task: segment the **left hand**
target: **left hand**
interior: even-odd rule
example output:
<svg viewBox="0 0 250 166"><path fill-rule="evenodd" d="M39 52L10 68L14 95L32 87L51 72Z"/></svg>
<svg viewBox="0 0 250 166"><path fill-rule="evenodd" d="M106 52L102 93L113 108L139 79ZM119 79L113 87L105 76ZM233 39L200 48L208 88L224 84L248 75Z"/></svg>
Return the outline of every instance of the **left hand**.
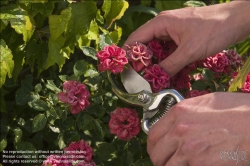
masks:
<svg viewBox="0 0 250 166"><path fill-rule="evenodd" d="M236 164L239 166L249 166L250 164L250 94L238 93L218 92L183 100L171 108L169 112L152 127L149 132L147 149L154 166L235 166ZM223 152L238 152L235 159L229 154ZM230 153L234 155L235 153Z"/></svg>

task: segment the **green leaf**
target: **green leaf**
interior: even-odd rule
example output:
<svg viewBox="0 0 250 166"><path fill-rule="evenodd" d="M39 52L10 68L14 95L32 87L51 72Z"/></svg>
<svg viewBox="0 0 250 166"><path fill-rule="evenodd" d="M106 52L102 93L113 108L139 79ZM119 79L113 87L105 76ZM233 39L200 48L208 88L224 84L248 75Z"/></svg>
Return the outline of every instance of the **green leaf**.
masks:
<svg viewBox="0 0 250 166"><path fill-rule="evenodd" d="M15 136L14 141L16 143L20 142L22 138L23 134L21 128L17 127L18 128L13 129L13 132Z"/></svg>
<svg viewBox="0 0 250 166"><path fill-rule="evenodd" d="M118 44L119 40L120 41L122 34L122 28L118 27L115 29L116 30L109 33L110 37L112 40L114 44Z"/></svg>
<svg viewBox="0 0 250 166"><path fill-rule="evenodd" d="M24 105L33 100L35 100L39 99L39 95L32 92L33 88L32 82L33 78L32 75L27 75L24 80L21 81L21 87L16 91L16 95L15 97L16 99L16 103L19 105Z"/></svg>
<svg viewBox="0 0 250 166"><path fill-rule="evenodd" d="M191 0L184 3L185 8L186 7L198 7L205 6L207 5L203 2L201 1Z"/></svg>
<svg viewBox="0 0 250 166"><path fill-rule="evenodd" d="M100 49L103 49L105 45L106 46L111 45L113 43L112 39L109 34L102 34L99 36L100 40L99 45Z"/></svg>
<svg viewBox="0 0 250 166"><path fill-rule="evenodd" d="M61 88L60 90L55 84L53 80L47 80L47 83L45 83L46 88L47 88L57 93L61 92Z"/></svg>
<svg viewBox="0 0 250 166"><path fill-rule="evenodd" d="M69 38L74 38L74 40L77 34L82 35L86 34L89 28L91 21L95 18L96 14L97 6L96 8L96 3L92 1L84 1L82 2L76 3L72 3L69 5L69 9L71 12L71 16L68 22L67 30L66 33L66 37Z"/></svg>
<svg viewBox="0 0 250 166"><path fill-rule="evenodd" d="M88 123L92 121L93 119L89 114L82 112L80 112L77 117L77 120L76 120L78 127L80 130L84 130L85 128L88 124Z"/></svg>
<svg viewBox="0 0 250 166"><path fill-rule="evenodd" d="M51 66L55 64L56 63L57 63L60 69L60 71L62 67L65 62L65 59L69 57L68 56L62 49L64 45L65 41L65 38L61 36L59 36L54 42L50 37L48 45L49 47L49 51L47 60L46 64L46 69Z"/></svg>
<svg viewBox="0 0 250 166"><path fill-rule="evenodd" d="M18 2L23 3L46 3L49 1L47 0L31 0L33 1L27 0L18 0Z"/></svg>
<svg viewBox="0 0 250 166"><path fill-rule="evenodd" d="M122 157L122 161L124 166L127 166L132 164L134 159L133 158L133 154L129 151L125 151L125 153L123 153Z"/></svg>
<svg viewBox="0 0 250 166"><path fill-rule="evenodd" d="M7 146L7 140L6 139L2 139L0 142L0 152L2 152Z"/></svg>
<svg viewBox="0 0 250 166"><path fill-rule="evenodd" d="M0 57L0 87L0 89L5 82L6 76L7 75L9 76L7 77L12 77L12 73L14 66L14 61L12 60L13 56L11 51L6 44L4 40L1 39L0 42L0 48L1 52Z"/></svg>
<svg viewBox="0 0 250 166"><path fill-rule="evenodd" d="M116 149L114 145L110 143L104 142L97 145L96 155L102 160L106 161L113 158L113 155L116 151Z"/></svg>
<svg viewBox="0 0 250 166"><path fill-rule="evenodd" d="M140 159L136 161L133 165L134 166L153 166L152 162L151 162L150 158L142 158L144 159Z"/></svg>
<svg viewBox="0 0 250 166"><path fill-rule="evenodd" d="M45 111L49 110L49 106L45 101L38 99L40 100L35 100L28 103L28 105L32 108L37 111Z"/></svg>
<svg viewBox="0 0 250 166"><path fill-rule="evenodd" d="M90 57L94 59L95 60L97 60L96 54L96 50L94 48L85 46L82 46L81 48L83 52L85 55Z"/></svg>
<svg viewBox="0 0 250 166"><path fill-rule="evenodd" d="M96 15L96 20L100 22L102 24L104 24L104 19L102 15L101 16L101 11L102 10L98 9Z"/></svg>
<svg viewBox="0 0 250 166"><path fill-rule="evenodd" d="M70 131L66 131L63 135L64 140L66 143L67 144L72 143L70 142L75 142L80 140L80 135L78 131L72 131L68 130Z"/></svg>
<svg viewBox="0 0 250 166"><path fill-rule="evenodd" d="M13 4L1 8L1 12L0 19L5 20L10 22L11 27L15 29L16 32L23 35L23 39L25 42L29 41L29 40L33 34L35 27L32 22L34 21L29 17L28 13L17 5Z"/></svg>
<svg viewBox="0 0 250 166"><path fill-rule="evenodd" d="M37 93L41 92L42 88L42 86L39 82L39 84L36 84L34 88L36 93Z"/></svg>
<svg viewBox="0 0 250 166"><path fill-rule="evenodd" d="M9 92L4 89L2 87L0 90L0 112L6 112L6 106L4 96Z"/></svg>
<svg viewBox="0 0 250 166"><path fill-rule="evenodd" d="M247 52L250 48L250 37L247 38L243 41L239 43L236 44L235 47L238 54L243 55L247 53Z"/></svg>
<svg viewBox="0 0 250 166"><path fill-rule="evenodd" d="M32 124L32 132L36 132L43 129L45 127L47 120L44 114L39 114L33 119Z"/></svg>
<svg viewBox="0 0 250 166"><path fill-rule="evenodd" d="M34 71L34 64L37 64L38 76L44 70L45 70L47 64L48 50L48 43L46 42L41 43L37 43L37 40L35 39L31 39L27 45L27 50L25 56L26 63L28 63L33 73Z"/></svg>
<svg viewBox="0 0 250 166"><path fill-rule="evenodd" d="M183 1L161 1L157 0L156 2L155 0L155 8L159 10L160 11L169 10L181 8L183 7Z"/></svg>
<svg viewBox="0 0 250 166"><path fill-rule="evenodd" d="M161 12L157 9L152 7L148 7L139 5L137 6L130 6L127 10L125 14L126 16L126 14L130 14L134 12L140 12L150 14L154 16L156 16Z"/></svg>
<svg viewBox="0 0 250 166"><path fill-rule="evenodd" d="M6 21L0 20L0 31L1 33L4 28L5 30L5 28L8 24L8 22Z"/></svg>
<svg viewBox="0 0 250 166"><path fill-rule="evenodd" d="M106 22L109 26L110 27L112 23L116 20L120 19L124 14L124 13L128 7L129 6L128 2L127 2L123 0L104 0L104 2L102 8Z"/></svg>
<svg viewBox="0 0 250 166"><path fill-rule="evenodd" d="M97 119L95 120L94 121L95 126L94 130L97 135L101 138L105 137L104 136L104 132L100 123L102 123L102 121L98 119Z"/></svg>
<svg viewBox="0 0 250 166"><path fill-rule="evenodd" d="M76 62L73 68L74 72L74 74L77 78L78 77L84 74L84 72L86 72L88 68L88 65L86 61L84 60L80 60Z"/></svg>
<svg viewBox="0 0 250 166"><path fill-rule="evenodd" d="M63 135L61 132L58 136L58 143L57 143L60 149L62 149L66 147L66 145L63 139Z"/></svg>
<svg viewBox="0 0 250 166"><path fill-rule="evenodd" d="M99 72L97 71L95 70L97 69L91 68L87 70L84 74L85 77L90 77L91 78L95 77L99 75Z"/></svg>
<svg viewBox="0 0 250 166"><path fill-rule="evenodd" d="M16 146L16 150L31 151L35 151L36 149L33 144L32 144L28 142L19 142L21 143L17 143Z"/></svg>
<svg viewBox="0 0 250 166"><path fill-rule="evenodd" d="M74 129L75 127L75 120L71 117L68 118L64 121L62 123L62 127L61 125L62 129L67 130Z"/></svg>
<svg viewBox="0 0 250 166"><path fill-rule="evenodd" d="M233 81L228 90L230 92L238 91L237 90L238 88L242 88L246 79L247 76L250 72L250 56L245 63L239 72L236 77Z"/></svg>
<svg viewBox="0 0 250 166"><path fill-rule="evenodd" d="M91 41L88 36L87 34L83 35L76 35L76 40L78 44L78 47L81 49L82 46L89 46L91 42Z"/></svg>
<svg viewBox="0 0 250 166"><path fill-rule="evenodd" d="M98 40L99 38L98 39L99 35L99 27L97 23L95 22L97 21L92 20L90 24L89 30L87 36L88 34L88 38L91 40Z"/></svg>
<svg viewBox="0 0 250 166"><path fill-rule="evenodd" d="M210 84L207 82L200 80L195 81L192 85L192 89L197 89L195 90L201 91L207 88Z"/></svg>
<svg viewBox="0 0 250 166"><path fill-rule="evenodd" d="M68 24L69 18L70 20L71 13L70 9L66 9L60 12L62 13L59 15L50 15L49 20L49 25L51 37L51 39L55 41L60 35L62 35L63 32L65 32Z"/></svg>
<svg viewBox="0 0 250 166"><path fill-rule="evenodd" d="M207 81L212 81L214 78L214 73L210 70L206 68L203 68L202 70L202 74Z"/></svg>

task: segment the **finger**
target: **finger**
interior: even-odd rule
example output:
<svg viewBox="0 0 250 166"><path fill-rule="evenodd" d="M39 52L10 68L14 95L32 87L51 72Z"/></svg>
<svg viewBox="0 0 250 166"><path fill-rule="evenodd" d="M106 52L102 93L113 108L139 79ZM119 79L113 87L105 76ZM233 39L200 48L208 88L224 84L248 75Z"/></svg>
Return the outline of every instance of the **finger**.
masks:
<svg viewBox="0 0 250 166"><path fill-rule="evenodd" d="M165 165L166 166L189 166L189 165L187 161L184 156L182 157L181 158L179 154L178 156L179 150L179 148L174 154L167 162Z"/></svg>
<svg viewBox="0 0 250 166"><path fill-rule="evenodd" d="M180 45L171 55L159 63L159 66L163 68L169 75L171 77L173 76L183 68L187 65L196 60L192 58L194 57L187 51L187 46Z"/></svg>
<svg viewBox="0 0 250 166"><path fill-rule="evenodd" d="M166 134L158 140L158 142L149 150L148 148L148 152L150 156L151 160L155 166L162 166L166 164L170 158L174 155L178 148L179 144L178 138L176 137L174 137L170 134Z"/></svg>
<svg viewBox="0 0 250 166"><path fill-rule="evenodd" d="M147 143L147 147L148 151L152 151L151 150L155 145L165 134L169 132L175 123L175 117L173 115L172 111L170 111L165 115L156 123L150 128L148 135Z"/></svg>
<svg viewBox="0 0 250 166"><path fill-rule="evenodd" d="M124 43L123 48L124 49L126 49L126 45L132 45L136 42L146 44L151 41L155 38L162 40L170 40L169 34L167 32L166 25L162 18L158 16L156 16L156 17L146 23L133 32Z"/></svg>

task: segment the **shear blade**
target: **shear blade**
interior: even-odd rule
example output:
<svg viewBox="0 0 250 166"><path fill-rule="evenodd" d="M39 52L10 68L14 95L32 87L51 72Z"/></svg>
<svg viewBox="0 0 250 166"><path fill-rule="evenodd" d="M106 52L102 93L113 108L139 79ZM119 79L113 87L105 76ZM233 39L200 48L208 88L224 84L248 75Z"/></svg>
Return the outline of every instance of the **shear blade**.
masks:
<svg viewBox="0 0 250 166"><path fill-rule="evenodd" d="M135 93L139 92L143 90L145 90L152 93L152 91L149 83L142 77L128 64L129 65L126 65L121 74L121 80L124 86L128 93Z"/></svg>

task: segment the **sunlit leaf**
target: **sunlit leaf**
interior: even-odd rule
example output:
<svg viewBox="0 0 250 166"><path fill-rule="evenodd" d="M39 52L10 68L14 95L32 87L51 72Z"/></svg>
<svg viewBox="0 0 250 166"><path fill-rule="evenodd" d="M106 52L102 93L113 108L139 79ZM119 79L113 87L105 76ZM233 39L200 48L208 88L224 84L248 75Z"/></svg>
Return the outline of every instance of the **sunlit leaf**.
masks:
<svg viewBox="0 0 250 166"><path fill-rule="evenodd" d="M85 46L82 46L81 48L83 52L85 55L90 57L94 59L95 60L97 60L96 54L96 50L94 48Z"/></svg>
<svg viewBox="0 0 250 166"><path fill-rule="evenodd" d="M155 1L155 8L159 10L160 11L169 10L181 8L183 7L183 1L162 1L159 0Z"/></svg>
<svg viewBox="0 0 250 166"><path fill-rule="evenodd" d="M191 0L184 3L185 8L186 7L198 7L205 6L207 5L203 2L201 1Z"/></svg>
<svg viewBox="0 0 250 166"><path fill-rule="evenodd" d="M6 44L4 40L1 39L0 42L0 48L1 52L0 57L0 86L1 88L4 83L5 83L6 75L8 75L8 77L12 77L12 73L14 66L13 56L11 51Z"/></svg>
<svg viewBox="0 0 250 166"><path fill-rule="evenodd" d="M82 1L84 2L76 3L71 3L69 6L69 10L71 11L71 15L69 20L68 23L66 34L66 37L69 38L75 38L78 34L82 35L86 34L89 28L91 21L95 18L96 14L96 9L97 11L96 4L92 1Z"/></svg>
<svg viewBox="0 0 250 166"><path fill-rule="evenodd" d="M56 62L61 70L62 67L65 62L66 57L64 57L64 52L62 51L62 47L63 47L65 42L65 38L61 36L60 36L54 41L51 39L49 39L49 44L48 42L49 50L47 61L46 69L47 68L55 64Z"/></svg>
<svg viewBox="0 0 250 166"><path fill-rule="evenodd" d="M10 5L1 8L1 12L0 19L11 22L10 23L12 28L14 28L16 32L23 35L23 39L25 42L29 41L29 40L33 34L35 27L33 24L33 20L31 19L26 11L18 7L17 5L13 4L14 5Z"/></svg>
<svg viewBox="0 0 250 166"><path fill-rule="evenodd" d="M50 24L49 28L50 28L51 39L55 41L64 31L65 33L68 24L69 18L70 20L71 13L70 9L66 9L62 11L60 15L51 15L49 18L49 26Z"/></svg>
<svg viewBox="0 0 250 166"><path fill-rule="evenodd" d="M239 89L243 87L245 81L247 76L250 72L250 59L249 57L239 72L236 77L231 84L228 90L230 92L237 91L238 87Z"/></svg>
<svg viewBox="0 0 250 166"><path fill-rule="evenodd" d="M104 0L103 7L102 5L102 10L103 10L105 14L104 15L106 22L109 26L116 20L120 19L124 14L124 13L128 7L129 6L128 2L127 2L123 0Z"/></svg>

